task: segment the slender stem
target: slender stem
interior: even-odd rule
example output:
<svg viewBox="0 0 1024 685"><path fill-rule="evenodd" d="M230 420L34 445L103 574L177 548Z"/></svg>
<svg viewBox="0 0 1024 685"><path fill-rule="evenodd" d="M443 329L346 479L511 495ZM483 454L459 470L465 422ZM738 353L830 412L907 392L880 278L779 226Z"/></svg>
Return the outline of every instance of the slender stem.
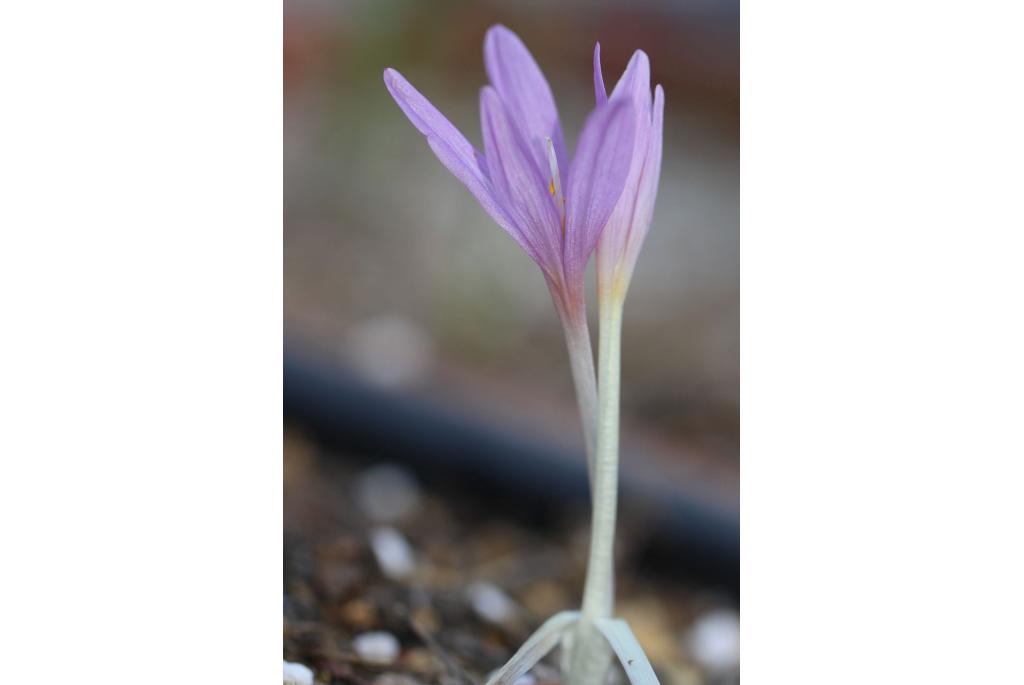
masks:
<svg viewBox="0 0 1024 685"><path fill-rule="evenodd" d="M592 345L588 326L583 282L568 285L546 278L552 299L562 325L568 351L573 382L581 419L587 457L589 482L593 494L598 404Z"/></svg>
<svg viewBox="0 0 1024 685"><path fill-rule="evenodd" d="M612 613L614 584L614 539L617 509L620 371L620 356L622 313L622 299L609 292L600 298L599 379L599 416L594 477L591 539L582 608L583 614L591 618L610 617Z"/></svg>
<svg viewBox="0 0 1024 685"><path fill-rule="evenodd" d="M568 685L603 685L611 657L610 647L595 625L594 620L612 617L614 601L614 539L617 504L621 321L623 300L615 290L609 290L600 297L599 377L597 437L592 483L592 522L590 547L583 598L581 618L574 631Z"/></svg>
<svg viewBox="0 0 1024 685"><path fill-rule="evenodd" d="M596 437L598 417L598 400L596 379L590 335L586 320L585 312L578 314L561 316L570 362L571 371L581 419L586 451L591 490L593 494L596 451Z"/></svg>

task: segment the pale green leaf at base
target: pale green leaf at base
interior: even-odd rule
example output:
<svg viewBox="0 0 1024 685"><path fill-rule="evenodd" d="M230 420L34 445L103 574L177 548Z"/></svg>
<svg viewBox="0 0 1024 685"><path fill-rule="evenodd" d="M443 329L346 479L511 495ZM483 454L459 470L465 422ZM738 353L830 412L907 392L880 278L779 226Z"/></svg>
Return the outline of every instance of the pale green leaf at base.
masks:
<svg viewBox="0 0 1024 685"><path fill-rule="evenodd" d="M567 674L570 669L572 655L574 630L565 630L561 638L560 669L563 674Z"/></svg>
<svg viewBox="0 0 1024 685"><path fill-rule="evenodd" d="M553 616L540 626L536 632L530 636L511 659L500 669L491 676L486 685L511 685L550 652L559 642L566 631L579 620L580 612L576 611L564 611Z"/></svg>
<svg viewBox="0 0 1024 685"><path fill-rule="evenodd" d="M626 622L621 619L598 619L593 622L605 637L620 661L631 685L659 685L657 677L645 653Z"/></svg>

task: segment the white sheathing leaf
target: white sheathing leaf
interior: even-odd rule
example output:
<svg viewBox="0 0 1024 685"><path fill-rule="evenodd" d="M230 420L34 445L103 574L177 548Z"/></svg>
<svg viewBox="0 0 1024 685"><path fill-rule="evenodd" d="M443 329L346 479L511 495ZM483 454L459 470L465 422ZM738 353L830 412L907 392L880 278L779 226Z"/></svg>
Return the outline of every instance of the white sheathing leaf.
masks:
<svg viewBox="0 0 1024 685"><path fill-rule="evenodd" d="M511 659L488 679L487 685L512 685L519 677L523 675L558 644L564 632L578 620L580 615L579 611L564 611L553 616L540 626L536 632L530 636Z"/></svg>
<svg viewBox="0 0 1024 685"><path fill-rule="evenodd" d="M621 619L597 619L595 624L608 641L621 663L631 685L659 685L657 677L646 655L626 622Z"/></svg>
<svg viewBox="0 0 1024 685"><path fill-rule="evenodd" d="M563 634L561 640L560 668L563 675L567 675L570 669L572 654L574 630L566 630Z"/></svg>

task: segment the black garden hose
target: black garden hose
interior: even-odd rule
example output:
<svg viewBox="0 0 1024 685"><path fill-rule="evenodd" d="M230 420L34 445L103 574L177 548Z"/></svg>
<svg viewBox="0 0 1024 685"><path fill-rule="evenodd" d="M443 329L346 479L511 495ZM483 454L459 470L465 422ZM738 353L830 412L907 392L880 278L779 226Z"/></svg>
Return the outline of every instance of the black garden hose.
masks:
<svg viewBox="0 0 1024 685"><path fill-rule="evenodd" d="M429 402L372 386L334 366L288 348L284 360L284 416L289 425L299 426L335 454L404 464L426 483L452 488L473 497L486 499L490 505L535 524L544 524L570 504L585 505L588 495L585 461L557 447L476 420ZM645 570L687 577L719 588L737 599L739 592L739 515L715 507L661 483L642 481L624 474L621 486L621 510L641 513L651 528L639 562Z"/></svg>

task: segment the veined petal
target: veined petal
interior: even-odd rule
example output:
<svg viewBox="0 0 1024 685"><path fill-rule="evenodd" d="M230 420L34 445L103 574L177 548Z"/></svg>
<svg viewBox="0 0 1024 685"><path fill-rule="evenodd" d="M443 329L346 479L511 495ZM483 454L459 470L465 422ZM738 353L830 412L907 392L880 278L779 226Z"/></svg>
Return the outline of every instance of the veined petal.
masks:
<svg viewBox="0 0 1024 685"><path fill-rule="evenodd" d="M495 194L522 230L525 243L524 248L550 278L560 282L562 278L561 248L562 242L560 217L548 191L549 183L514 126L502 100L494 88L487 86L481 90L481 119L488 172Z"/></svg>
<svg viewBox="0 0 1024 685"><path fill-rule="evenodd" d="M630 171L631 184L637 182L640 176L640 170L647 155L648 137L650 133L651 104L650 99L650 61L643 50L636 50L631 58L622 77L611 92L611 100L626 99L632 100L635 109L637 124L636 144L633 148L633 159Z"/></svg>
<svg viewBox="0 0 1024 685"><path fill-rule="evenodd" d="M452 153L470 166L475 165L475 149L450 121L442 114L396 70L389 68L384 71L384 81L393 98L412 123L424 136L437 139L451 149Z"/></svg>
<svg viewBox="0 0 1024 685"><path fill-rule="evenodd" d="M651 104L650 65L648 56L641 50L636 50L632 56L625 71L613 90L611 99L626 97L632 99L635 103L639 112L649 112Z"/></svg>
<svg viewBox="0 0 1024 685"><path fill-rule="evenodd" d="M642 165L647 154L648 140L650 130L652 105L650 79L650 64L647 55L641 50L636 50L630 60L626 69L616 85L610 97L611 101L627 99L633 102L637 119L637 144L634 148L634 156L632 162L630 186L638 181Z"/></svg>
<svg viewBox="0 0 1024 685"><path fill-rule="evenodd" d="M526 249L521 229L515 222L506 208L502 206L487 175L484 158L456 128L420 93L396 70L389 68L384 73L385 84L394 99L413 125L426 137L429 145L443 165L466 186L492 218Z"/></svg>
<svg viewBox="0 0 1024 685"><path fill-rule="evenodd" d="M662 87L658 85L655 90L652 125L648 152L644 165L637 194L632 223L627 237L623 262L624 273L632 274L636 261L651 224L656 199L662 160L664 95Z"/></svg>
<svg viewBox="0 0 1024 685"><path fill-rule="evenodd" d="M547 167L545 144L548 137L552 139L563 178L568 170L568 157L554 99L551 90L538 65L519 37L505 26L495 25L489 29L485 37L484 56L486 72L491 83L503 101L511 118L539 167Z"/></svg>
<svg viewBox="0 0 1024 685"><path fill-rule="evenodd" d="M632 101L619 100L597 108L587 119L577 145L566 196L566 226L563 259L567 283L582 282L587 261L612 211L623 192L634 151L636 120Z"/></svg>
<svg viewBox="0 0 1024 685"><path fill-rule="evenodd" d="M628 99L634 103L637 120L637 144L634 148L634 156L632 162L630 186L638 181L641 168L647 153L651 119L651 105L650 66L648 56L641 50L636 50L630 60L625 71L613 90L610 100Z"/></svg>
<svg viewBox="0 0 1024 685"><path fill-rule="evenodd" d="M597 249L598 280L608 286L622 264L626 249L626 240L630 232L634 217L638 192L645 162L649 153L652 116L649 61L644 51L636 50L625 71L612 92L609 102L625 100L634 103L636 118L636 141L624 191L614 209L600 238Z"/></svg>
<svg viewBox="0 0 1024 685"><path fill-rule="evenodd" d="M597 106L603 105L608 99L607 93L603 78L600 57L600 44L598 41L595 46L593 61L594 77L595 98Z"/></svg>

